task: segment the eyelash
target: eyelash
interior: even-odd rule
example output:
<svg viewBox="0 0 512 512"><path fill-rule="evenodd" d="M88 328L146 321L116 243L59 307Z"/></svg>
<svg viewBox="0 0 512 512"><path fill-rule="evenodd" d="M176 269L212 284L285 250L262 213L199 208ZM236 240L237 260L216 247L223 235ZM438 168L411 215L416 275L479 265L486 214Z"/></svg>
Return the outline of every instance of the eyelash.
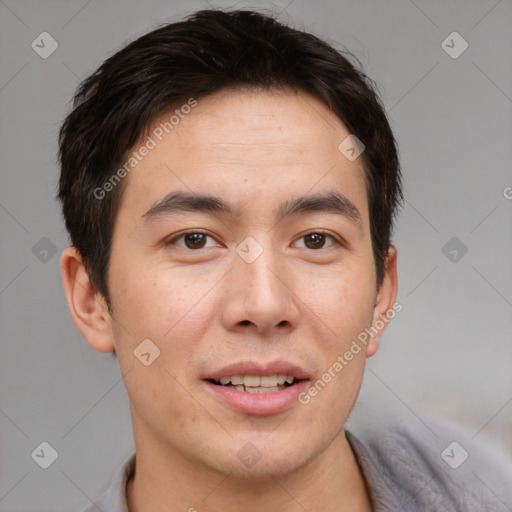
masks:
<svg viewBox="0 0 512 512"><path fill-rule="evenodd" d="M188 235L193 234L201 234L205 235L210 238L214 239L214 237L205 232L198 230L192 230L190 231L182 232L166 242L166 245L175 245L176 241ZM343 246L343 244L339 241L332 235L329 234L319 230L306 233L298 238L297 240L300 240L310 235L315 234L319 234L331 239L333 243L339 246ZM204 248L196 249L190 249L186 247L182 248L192 251L198 251ZM326 249L323 247L319 249L309 249L313 251L317 251L321 249ZM332 246L328 246L328 248Z"/></svg>

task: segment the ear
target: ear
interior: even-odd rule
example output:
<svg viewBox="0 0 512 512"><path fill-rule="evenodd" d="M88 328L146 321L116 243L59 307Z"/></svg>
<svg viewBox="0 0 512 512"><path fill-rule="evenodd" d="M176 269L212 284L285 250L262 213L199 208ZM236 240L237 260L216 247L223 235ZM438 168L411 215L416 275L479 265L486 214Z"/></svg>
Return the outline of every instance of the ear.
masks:
<svg viewBox="0 0 512 512"><path fill-rule="evenodd" d="M401 304L396 304L396 300L398 287L397 268L397 252L395 247L391 245L388 250L385 265L385 271L382 283L378 291L373 314L372 327L369 329L372 334L368 343L366 355L370 357L378 351L380 337L384 331L389 322L402 308Z"/></svg>
<svg viewBox="0 0 512 512"><path fill-rule="evenodd" d="M61 273L67 302L73 319L80 332L92 347L101 352L112 352L115 348L112 330L112 319L105 301L102 295L94 289L88 275L79 252L73 247L67 247L61 255Z"/></svg>

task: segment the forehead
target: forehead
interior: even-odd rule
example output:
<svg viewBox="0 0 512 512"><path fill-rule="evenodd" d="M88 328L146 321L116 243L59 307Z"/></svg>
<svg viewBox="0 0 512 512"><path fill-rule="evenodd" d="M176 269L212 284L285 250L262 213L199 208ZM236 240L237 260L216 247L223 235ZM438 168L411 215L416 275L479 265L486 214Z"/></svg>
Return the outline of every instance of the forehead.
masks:
<svg viewBox="0 0 512 512"><path fill-rule="evenodd" d="M175 130L176 141L183 149L199 144L205 148L209 146L217 152L235 152L238 146L241 154L250 154L255 151L262 157L261 147L265 146L265 153L275 161L279 161L279 155L286 154L287 160L291 158L299 159L307 150L299 145L306 138L320 150L327 151L337 146L336 142L338 138L349 134L344 124L322 103L312 96L302 91L288 90L256 90L226 89L198 100L198 105L179 125L180 130ZM156 126L167 118L165 114L154 121Z"/></svg>
<svg viewBox="0 0 512 512"><path fill-rule="evenodd" d="M147 135L140 139L126 156L127 161L131 153L145 144L150 136L152 149L136 164L128 175L121 209L136 210L140 217L151 204L176 189L198 192L207 192L220 196L237 194L236 200L243 206L246 199L270 201L274 197L281 202L286 195L303 195L309 191L320 192L324 189L338 188L341 193L363 203L366 199L362 158L350 162L337 148L350 133L340 119L314 97L301 91L282 90L256 91L229 89L196 100L197 104L192 108L175 107L154 119ZM365 209L365 204L359 204L360 208Z"/></svg>

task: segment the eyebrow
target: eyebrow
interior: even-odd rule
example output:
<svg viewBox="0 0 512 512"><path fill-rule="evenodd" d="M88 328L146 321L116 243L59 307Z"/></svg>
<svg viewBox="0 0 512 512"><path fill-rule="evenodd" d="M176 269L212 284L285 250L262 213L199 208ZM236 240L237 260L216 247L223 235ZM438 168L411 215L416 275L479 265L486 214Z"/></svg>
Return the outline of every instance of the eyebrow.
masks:
<svg viewBox="0 0 512 512"><path fill-rule="evenodd" d="M149 221L164 216L186 212L202 212L222 214L227 217L234 218L240 215L240 210L228 203L223 198L216 196L185 192L172 192L157 202L142 216L144 220ZM344 195L336 191L307 195L286 201L278 207L275 213L276 218L280 220L286 217L311 213L331 213L343 216L352 221L358 223L361 229L361 214L353 203Z"/></svg>

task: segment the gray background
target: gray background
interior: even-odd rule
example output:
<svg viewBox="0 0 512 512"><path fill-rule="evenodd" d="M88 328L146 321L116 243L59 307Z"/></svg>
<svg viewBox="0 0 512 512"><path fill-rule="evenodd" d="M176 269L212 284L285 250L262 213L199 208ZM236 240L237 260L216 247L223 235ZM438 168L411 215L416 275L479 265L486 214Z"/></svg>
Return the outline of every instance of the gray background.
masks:
<svg viewBox="0 0 512 512"><path fill-rule="evenodd" d="M177 20L194 9L210 5L267 8L282 12L281 19L352 50L360 58L369 75L378 82L400 146L406 199L394 239L399 251L399 297L404 309L392 322L375 357L371 358L352 422L377 421L378 414L405 416L422 429L429 428L432 415L460 423L475 442L488 438L502 444L501 452L512 452L512 199L512 144L512 2L504 0L456 1L397 0L381 1L298 1L245 3L182 1L26 1L0 0L0 161L1 167L0 212L1 243L0 262L1 353L0 366L0 512L81 510L104 490L114 471L134 448L127 398L114 357L94 351L76 330L65 302L59 271L59 253L68 243L55 196L58 173L56 162L56 135L77 84L115 51L161 22ZM37 466L30 454L44 440L58 450L59 458L46 471ZM30 46L42 31L48 31L60 46L48 59L42 59ZM451 58L440 44L455 30L470 44L459 58ZM441 250L453 236L456 244ZM462 257L461 242L469 249ZM460 41L448 44L460 49Z"/></svg>

